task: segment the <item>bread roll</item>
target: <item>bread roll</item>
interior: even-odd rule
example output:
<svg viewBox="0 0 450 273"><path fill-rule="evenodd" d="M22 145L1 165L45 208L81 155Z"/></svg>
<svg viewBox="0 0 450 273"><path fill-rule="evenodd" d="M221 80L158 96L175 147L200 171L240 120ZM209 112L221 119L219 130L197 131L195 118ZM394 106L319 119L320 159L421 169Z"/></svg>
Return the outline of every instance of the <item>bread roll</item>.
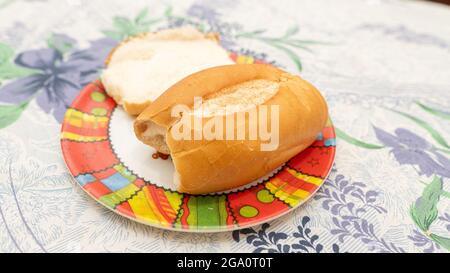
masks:
<svg viewBox="0 0 450 273"><path fill-rule="evenodd" d="M324 99L316 88L301 78L290 74L270 65L256 64L241 64L221 66L207 69L191 75L178 82L167 90L138 116L134 124L135 133L139 140L155 148L160 152L170 154L175 167L174 181L179 191L194 194L201 194L222 191L241 186L269 173L310 145L325 125L328 117L327 105ZM277 120L268 119L266 128L278 129L278 146L273 150L262 150L262 145L267 144L267 139L263 139L260 135L252 139L250 129L251 116L249 112L253 110L258 111L266 107L271 114L278 107L279 116ZM234 121L235 125L230 133L236 139L227 139L227 132L222 133L223 138L205 139L195 140L194 135L204 133L208 122L215 118L218 120L223 119L224 125L227 118ZM194 127L189 132L191 140L174 137L183 119L191 121L191 126L196 121L202 121L201 132ZM187 106L189 111L173 116L172 111L173 107L181 104ZM194 97L201 97L203 101L202 117L194 106ZM237 105L232 112L224 112L225 107L232 104ZM262 121L258 119L258 128L262 128ZM240 131L241 139L236 138ZM246 134L242 140L242 131Z"/></svg>
<svg viewBox="0 0 450 273"><path fill-rule="evenodd" d="M107 68L102 72L101 79L107 93L130 114L136 115L143 111L150 103L169 87L186 76L203 69L215 66L233 63L228 54L218 43L218 35L210 33L205 35L192 27L173 28L153 33L147 33L127 39L112 50L106 61Z"/></svg>

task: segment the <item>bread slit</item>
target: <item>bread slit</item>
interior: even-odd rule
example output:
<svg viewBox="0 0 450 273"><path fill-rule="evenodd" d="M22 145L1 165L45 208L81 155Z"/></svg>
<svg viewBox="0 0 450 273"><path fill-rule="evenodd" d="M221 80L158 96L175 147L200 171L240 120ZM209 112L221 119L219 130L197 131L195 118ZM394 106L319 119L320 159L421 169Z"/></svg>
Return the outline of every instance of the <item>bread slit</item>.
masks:
<svg viewBox="0 0 450 273"><path fill-rule="evenodd" d="M203 101L201 109L194 109L193 115L201 115L204 117L210 117L218 115L224 115L226 110L228 110L227 114L243 111L264 103L276 94L279 88L279 84L276 82L264 79L257 79L255 80L251 80L222 89L208 96L205 96L205 100Z"/></svg>
<svg viewBox="0 0 450 273"><path fill-rule="evenodd" d="M277 93L279 86L278 82L262 79L248 81L227 87L205 97L200 108L196 109L191 106L190 112L185 114L191 115L195 118L202 117L206 118L216 116L221 116L238 112L244 112L248 110L264 103ZM170 154L170 149L166 142L166 129L163 127L151 121L141 123L142 139L143 142L155 148L159 153ZM180 122L181 116L175 123ZM202 128L197 128L201 130Z"/></svg>

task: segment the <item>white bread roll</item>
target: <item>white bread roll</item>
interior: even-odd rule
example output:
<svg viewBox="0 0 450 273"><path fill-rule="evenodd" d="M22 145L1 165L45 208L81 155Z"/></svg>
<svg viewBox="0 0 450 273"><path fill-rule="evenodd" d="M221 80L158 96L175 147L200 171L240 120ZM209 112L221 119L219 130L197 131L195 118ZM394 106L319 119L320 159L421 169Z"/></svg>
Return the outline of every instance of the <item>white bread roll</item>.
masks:
<svg viewBox="0 0 450 273"><path fill-rule="evenodd" d="M174 181L177 185L179 191L194 194L201 194L227 190L241 186L269 173L310 145L325 125L328 115L326 102L317 89L304 80L272 66L259 64L241 64L221 66L207 69L186 77L167 90L138 116L134 124L135 131L137 138L161 152L171 154L175 168ZM203 125L220 113L226 105L246 103L247 107L239 108L230 114L238 125L237 116L251 108L259 109L263 106L279 106L279 145L274 151L261 151L262 139L249 140L249 127L244 127L246 140L222 140L218 139L208 140L178 140L173 137L173 131L181 122L181 116L172 116L171 111L174 106L180 104L187 105L190 109L189 119L198 118L198 113L193 109L194 97L202 97L207 116L202 116ZM269 120L269 129L276 125ZM235 126L234 136L238 130L241 125ZM244 120L248 123L250 115L246 115ZM192 128L191 137L196 133Z"/></svg>
<svg viewBox="0 0 450 273"><path fill-rule="evenodd" d="M106 62L107 66L100 77L107 93L130 114L136 115L143 111L148 105L170 86L188 75L210 67L233 63L228 54L218 43L218 36L214 34L204 34L192 27L173 28L153 33L146 33L126 40L112 50Z"/></svg>

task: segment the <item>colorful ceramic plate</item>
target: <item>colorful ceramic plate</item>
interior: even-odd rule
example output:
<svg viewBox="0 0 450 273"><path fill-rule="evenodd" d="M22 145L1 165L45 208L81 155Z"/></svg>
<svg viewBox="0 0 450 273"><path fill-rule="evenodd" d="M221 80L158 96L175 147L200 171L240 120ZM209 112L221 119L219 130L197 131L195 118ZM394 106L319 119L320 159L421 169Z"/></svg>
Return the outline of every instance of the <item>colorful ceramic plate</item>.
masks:
<svg viewBox="0 0 450 273"><path fill-rule="evenodd" d="M173 166L170 159L158 157L153 149L136 140L132 126L133 119L122 110L105 92L100 82L96 81L85 87L66 112L61 134L61 145L64 158L71 173L79 184L92 198L120 215L148 225L172 230L208 232L227 231L267 222L292 210L304 203L317 191L330 171L335 155L335 131L330 121L312 145L270 174L243 187L225 192L205 195L190 195L177 192L172 183ZM239 62L250 62L245 56L232 56Z"/></svg>

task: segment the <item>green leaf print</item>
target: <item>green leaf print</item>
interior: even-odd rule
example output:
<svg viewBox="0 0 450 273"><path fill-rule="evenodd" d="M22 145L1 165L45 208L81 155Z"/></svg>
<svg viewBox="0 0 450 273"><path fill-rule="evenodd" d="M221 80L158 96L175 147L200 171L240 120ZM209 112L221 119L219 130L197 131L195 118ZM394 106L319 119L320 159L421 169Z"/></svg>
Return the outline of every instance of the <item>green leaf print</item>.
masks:
<svg viewBox="0 0 450 273"><path fill-rule="evenodd" d="M431 224L436 220L438 214L437 205L441 195L443 187L442 186L442 179L436 176L432 179L434 180L424 188L422 195L412 206L410 212L411 216L413 220L416 224L423 232L427 233Z"/></svg>
<svg viewBox="0 0 450 273"><path fill-rule="evenodd" d="M283 37L286 38L287 38L298 33L299 29L298 26L294 25L296 26L293 26L287 29L287 30Z"/></svg>
<svg viewBox="0 0 450 273"><path fill-rule="evenodd" d="M61 36L57 34L53 34L47 39L47 43L48 47L52 48L58 51L62 54L63 54L69 51L74 48L74 44L70 41L69 40L61 39Z"/></svg>
<svg viewBox="0 0 450 273"><path fill-rule="evenodd" d="M167 17L171 17L173 14L173 8L171 6L167 6L166 10L165 8L164 16Z"/></svg>
<svg viewBox="0 0 450 273"><path fill-rule="evenodd" d="M147 18L148 14L148 9L145 9L141 10L135 18L134 21L136 23L140 23L142 22Z"/></svg>
<svg viewBox="0 0 450 273"><path fill-rule="evenodd" d="M450 112L447 112L437 109L427 106L419 102L416 102L416 104L424 110L428 112L429 113L441 118L445 119L450 120Z"/></svg>
<svg viewBox="0 0 450 273"><path fill-rule="evenodd" d="M4 63L8 61L13 57L14 53L13 49L7 45L3 43L0 43L0 64Z"/></svg>
<svg viewBox="0 0 450 273"><path fill-rule="evenodd" d="M440 197L442 197L446 198L450 200L450 192L443 190L442 189ZM429 185L427 182L421 181L420 182L420 183L426 186Z"/></svg>
<svg viewBox="0 0 450 273"><path fill-rule="evenodd" d="M25 103L17 105L0 105L0 129L4 128L15 122L20 116L23 111L27 106L28 102Z"/></svg>
<svg viewBox="0 0 450 273"><path fill-rule="evenodd" d="M3 43L0 43L0 81L3 80L10 79L18 77L20 77L32 74L34 71L30 69L23 68L14 64L12 60L14 56L14 50L9 46Z"/></svg>
<svg viewBox="0 0 450 273"><path fill-rule="evenodd" d="M298 70L298 71L302 71L302 64L300 59L298 55L293 51L286 47L280 45L276 43L273 43L272 46L282 51L293 61L296 66Z"/></svg>
<svg viewBox="0 0 450 273"><path fill-rule="evenodd" d="M103 30L102 33L106 36L115 40L120 40L124 39L124 37L123 33L117 31L109 30Z"/></svg>
<svg viewBox="0 0 450 273"><path fill-rule="evenodd" d="M133 36L150 31L150 26L160 21L162 19L160 18L149 19L148 9L142 9L137 15L137 16L131 19L121 16L117 16L113 18L113 25L114 29L110 30L103 30L102 33L111 38L117 40L121 40L131 36Z"/></svg>
<svg viewBox="0 0 450 273"><path fill-rule="evenodd" d="M302 63L300 58L294 50L295 49L300 49L305 51L312 52L311 48L309 46L312 44L327 44L318 41L306 40L293 39L292 37L298 33L299 29L297 26L292 26L286 30L286 31L282 36L278 37L272 37L264 36L265 30L257 30L249 32L244 32L236 34L234 38L240 38L253 39L265 43L270 46L282 51L293 61L298 71L302 71Z"/></svg>
<svg viewBox="0 0 450 273"><path fill-rule="evenodd" d="M446 148L450 149L450 147L440 133L437 131L426 122L418 118L406 113L392 109L387 109L389 110L403 116L403 117L407 118L426 130L431 135L434 140L442 146Z"/></svg>
<svg viewBox="0 0 450 273"><path fill-rule="evenodd" d="M7 6L13 2L15 1L13 0L0 0L0 9L1 9Z"/></svg>
<svg viewBox="0 0 450 273"><path fill-rule="evenodd" d="M434 234L430 234L430 237L437 243L441 246L450 251L450 238L444 237Z"/></svg>
<svg viewBox="0 0 450 273"><path fill-rule="evenodd" d="M133 23L127 18L119 16L115 16L113 19L113 26L118 30L123 32L124 33L129 33L131 32L133 27Z"/></svg>
<svg viewBox="0 0 450 273"><path fill-rule="evenodd" d="M351 144L362 148L371 149L379 149L384 148L384 146L373 144L367 143L359 140L353 137L352 137L340 129L336 127L335 126L336 135L341 139Z"/></svg>

